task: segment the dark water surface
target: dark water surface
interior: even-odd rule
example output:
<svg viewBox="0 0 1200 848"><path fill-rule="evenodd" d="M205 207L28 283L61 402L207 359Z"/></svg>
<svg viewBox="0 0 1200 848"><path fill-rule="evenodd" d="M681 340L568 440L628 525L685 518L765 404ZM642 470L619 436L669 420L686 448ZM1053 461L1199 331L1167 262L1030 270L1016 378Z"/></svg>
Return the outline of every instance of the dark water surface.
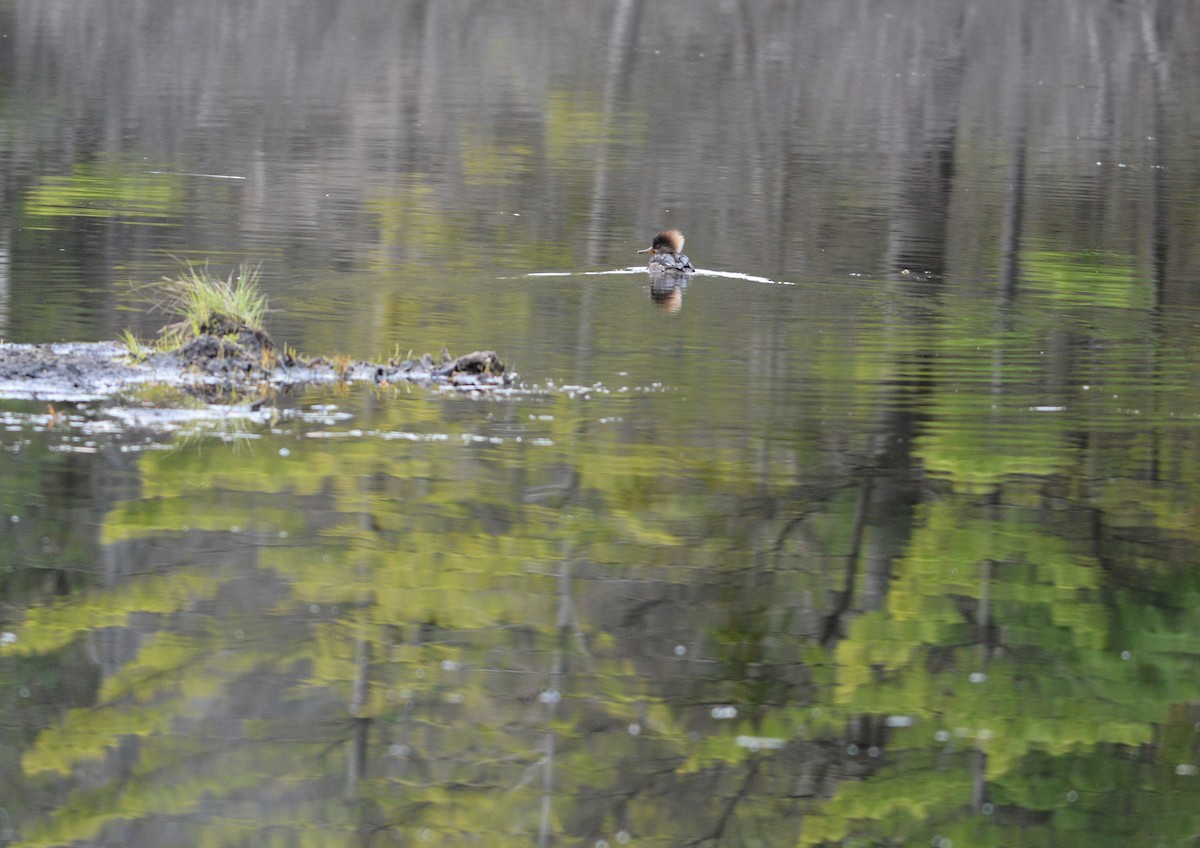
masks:
<svg viewBox="0 0 1200 848"><path fill-rule="evenodd" d="M486 399L398 388L282 395L256 414L188 413L151 394L125 405L0 402L0 846L648 845L1185 846L1200 840L1200 352L1200 7L1190 1L946 0L739 3L715 0L517 2L0 0L0 338L18 342L110 339L126 328L149 338L162 322L140 287L192 260L224 274L243 260L261 263L275 337L303 351L368 356L492 348L521 373L523 390ZM698 273L686 288L657 303L634 253L665 225L684 228Z"/></svg>

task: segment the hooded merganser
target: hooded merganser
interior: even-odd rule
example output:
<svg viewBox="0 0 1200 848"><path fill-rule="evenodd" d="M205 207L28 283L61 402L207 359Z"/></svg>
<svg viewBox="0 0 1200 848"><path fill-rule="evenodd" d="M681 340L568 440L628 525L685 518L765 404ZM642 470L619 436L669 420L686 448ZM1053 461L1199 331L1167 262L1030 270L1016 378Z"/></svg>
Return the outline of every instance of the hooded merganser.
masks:
<svg viewBox="0 0 1200 848"><path fill-rule="evenodd" d="M651 253L648 266L649 270L652 274L667 273L691 274L695 271L688 257L682 251L685 239L680 230L672 229L660 233L656 235L651 246L637 252L641 254Z"/></svg>

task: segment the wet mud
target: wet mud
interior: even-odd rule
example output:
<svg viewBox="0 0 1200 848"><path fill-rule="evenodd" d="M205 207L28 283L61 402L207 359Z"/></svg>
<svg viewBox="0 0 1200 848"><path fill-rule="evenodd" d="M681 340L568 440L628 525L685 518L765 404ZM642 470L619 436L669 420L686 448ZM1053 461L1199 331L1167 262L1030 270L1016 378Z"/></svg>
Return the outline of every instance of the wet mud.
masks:
<svg viewBox="0 0 1200 848"><path fill-rule="evenodd" d="M478 351L455 357L444 350L438 359L428 354L418 358L378 362L320 357L307 358L277 347L267 333L242 327L212 327L173 352L148 351L142 356L133 356L126 346L116 343L0 344L0 397L77 401L107 398L153 384L167 385L204 398L264 395L280 389L328 384L369 382L381 386L404 383L468 392L510 387L516 378L493 351Z"/></svg>

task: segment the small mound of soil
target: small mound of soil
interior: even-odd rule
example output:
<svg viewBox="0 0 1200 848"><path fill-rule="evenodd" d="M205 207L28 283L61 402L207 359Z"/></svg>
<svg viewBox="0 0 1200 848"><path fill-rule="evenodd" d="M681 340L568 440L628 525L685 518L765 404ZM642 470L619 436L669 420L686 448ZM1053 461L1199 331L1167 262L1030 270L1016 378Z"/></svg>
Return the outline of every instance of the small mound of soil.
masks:
<svg viewBox="0 0 1200 848"><path fill-rule="evenodd" d="M222 325L202 328L202 333L189 341L173 353L181 359L184 366L209 374L224 376L233 374L266 376L273 367L276 347L270 336L263 331L239 325Z"/></svg>
<svg viewBox="0 0 1200 848"><path fill-rule="evenodd" d="M200 328L200 336L213 336L231 339L244 350L261 354L264 351L273 351L277 349L275 342L265 330L248 326L244 324L232 322L227 319L218 317L212 319Z"/></svg>
<svg viewBox="0 0 1200 848"><path fill-rule="evenodd" d="M444 361L450 357L445 353L442 367L435 370L435 374L447 376L458 373L466 374L491 376L504 374L506 369L505 365L494 351L478 351L457 358L450 362Z"/></svg>
<svg viewBox="0 0 1200 848"><path fill-rule="evenodd" d="M441 364L435 364L432 356L426 353L422 358L399 361L391 360L385 364L355 363L355 369L364 366L374 369L372 378L377 385L398 382L443 383L465 388L484 386L508 386L512 384L516 375L510 372L494 351L477 351L454 358L443 348Z"/></svg>
<svg viewBox="0 0 1200 848"><path fill-rule="evenodd" d="M275 343L266 331L224 321L216 321L201 328L201 333L173 353L184 368L227 380L262 380L271 377L277 364Z"/></svg>

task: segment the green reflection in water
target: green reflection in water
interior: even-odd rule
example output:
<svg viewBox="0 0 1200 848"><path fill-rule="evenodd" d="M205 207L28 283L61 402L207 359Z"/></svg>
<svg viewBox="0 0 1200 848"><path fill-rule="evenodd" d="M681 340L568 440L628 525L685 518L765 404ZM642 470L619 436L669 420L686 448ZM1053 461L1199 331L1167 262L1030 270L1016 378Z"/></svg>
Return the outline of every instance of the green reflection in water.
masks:
<svg viewBox="0 0 1200 848"><path fill-rule="evenodd" d="M1106 308L1144 310L1153 306L1153 290L1151 282L1138 268L1136 257L1104 252L1073 253L1049 250L1030 251L1021 253L1023 283L1046 299L1064 304Z"/></svg>
<svg viewBox="0 0 1200 848"><path fill-rule="evenodd" d="M160 219L171 218L179 214L183 198L182 177L150 172L144 162L124 162L115 158L106 158L97 162L77 164L71 175L43 177L25 196L24 210L32 218L57 218L62 217ZM45 227L52 228L57 226L49 222Z"/></svg>
<svg viewBox="0 0 1200 848"><path fill-rule="evenodd" d="M911 521L882 513L863 524L861 504L898 499L883 467L825 485L811 479L811 467L781 465L764 475L754 451L681 449L614 420L605 404L558 396L506 407L394 400L362 414L360 437L269 437L238 448L208 444L140 457L141 490L104 517L103 542L123 576L60 602L31 608L10 653L51 657L78 639L104 645L112 634L137 633L97 689L95 706L74 710L39 735L23 757L27 778L47 783L124 761L121 772L94 790L72 789L28 845L92 838L118 821L185 821L194 845L247 839L267 831L315 845L343 841L367 828L452 842L485 836L490 844L527 844L550 797L558 828L609 816L645 839L692 840L710 826L712 815L681 816L673 807L715 784L721 805L737 803L739 821L792 844L892 837L1002 845L1018 833L1038 844L1070 844L1113 827L1112 792L1140 803L1182 804L1192 785L1172 775L1187 760L1194 716L1179 706L1190 701L1200 584L1185 555L1165 556L1155 549L1195 533L1176 518L1138 542L1138 521L1153 527L1156 513L1116 507L1099 525L1088 516L1120 491L1084 475L1067 482L1067 465L996 476L956 492L941 485L912 511ZM1171 489L1145 483L1129 492L1138 503L1171 502ZM847 584L858 597L844 621L822 636ZM1101 443L1090 454L1091 468L1119 458L1122 448ZM1148 753L1154 739L1171 738L1175 747ZM628 421L648 421L655 397ZM666 776L671 791L656 791L645 783Z"/></svg>

